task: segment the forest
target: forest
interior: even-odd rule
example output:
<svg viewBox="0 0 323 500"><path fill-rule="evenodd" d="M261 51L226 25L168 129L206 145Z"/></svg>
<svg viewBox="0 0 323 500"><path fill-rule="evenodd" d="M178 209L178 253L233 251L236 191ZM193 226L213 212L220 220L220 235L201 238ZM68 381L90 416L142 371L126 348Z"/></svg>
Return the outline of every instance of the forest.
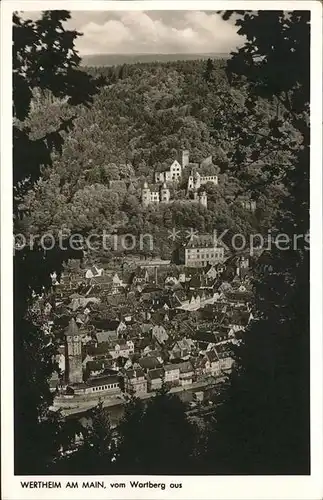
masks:
<svg viewBox="0 0 323 500"><path fill-rule="evenodd" d="M174 224L207 231L216 226L247 233L274 228L289 235L307 233L309 229L309 156L310 138L309 115L309 13L305 11L238 11L235 22L241 35L247 35L244 45L227 60L187 61L126 65L118 67L80 68L81 59L73 47L77 32L64 29L63 22L71 17L68 11L45 11L38 21L25 21L15 14L13 20L13 133L14 233L29 234L58 231L63 228L88 233L97 228L161 232ZM117 446L105 413L99 407L93 410L93 428L84 437L84 446L69 460L61 459L61 449L69 450L75 431L63 418L50 410L52 399L48 383L54 369L55 343L49 343L32 308L34 298L50 289L52 271L62 272L63 264L76 255L72 248L44 250L35 238L33 245L14 253L15 456L15 472L20 474L132 472L236 474L309 474L309 254L302 242L297 249L283 252L272 248L274 271L258 278L255 283L256 305L255 320L248 329L236 355L235 367L226 384L221 403L209 428L199 433L188 423L181 403L162 391L144 410L137 400L130 401L120 428ZM149 209L146 213L139 204L138 191L143 180L172 160L180 148L188 148L196 161L207 155L213 155L213 172L219 172L219 187L207 187L210 202L207 210L200 208ZM253 216L234 202L242 196L257 200L257 211ZM109 180L133 179L131 193L110 189ZM139 439L141 431L148 435L144 447ZM221 14L226 21L233 13L225 11ZM158 249L159 253L170 254L168 248Z"/></svg>
<svg viewBox="0 0 323 500"><path fill-rule="evenodd" d="M144 255L153 254L169 259L174 249L166 231L174 227L179 229L192 227L200 232L228 231L227 240L233 233L241 233L247 237L252 233L264 233L271 228L282 200L288 194L279 176L273 174L278 163L283 161L290 165L290 152L272 151L265 143L263 153L258 155L258 143L241 146L241 159L237 170L237 134L227 125L228 117L232 120L243 113L247 92L244 88L235 89L230 86L225 70L226 59L205 60L141 63L109 67L87 67L82 70L95 78L103 78L104 84L94 98L91 107L82 106L72 107L64 99L58 99L48 92L35 91L31 103L31 111L23 126L29 128L32 137L37 138L55 129L62 119L68 119L75 115L73 130L65 134L61 152L52 151L52 167L43 169L41 177L22 199L22 208L31 215L23 220L23 229L35 234L65 230L97 233L103 230L136 235L142 232L152 234L156 243L153 250L143 250ZM180 203L186 195L188 170L177 189L172 189L171 197L176 199L173 204L143 208L141 204L141 189L145 180L152 183L154 172L167 169L182 149L189 149L192 161L198 162L212 154L213 164L200 170L201 175L219 175L219 186L207 184L208 208ZM276 103L267 103L264 99L258 103L257 117L264 135L276 111ZM257 208L255 213L243 209L240 202L251 199L256 200ZM103 251L94 257L110 255ZM124 181L116 183L110 187L110 181ZM273 177L268 181L268 170ZM248 158L242 161L247 150Z"/></svg>

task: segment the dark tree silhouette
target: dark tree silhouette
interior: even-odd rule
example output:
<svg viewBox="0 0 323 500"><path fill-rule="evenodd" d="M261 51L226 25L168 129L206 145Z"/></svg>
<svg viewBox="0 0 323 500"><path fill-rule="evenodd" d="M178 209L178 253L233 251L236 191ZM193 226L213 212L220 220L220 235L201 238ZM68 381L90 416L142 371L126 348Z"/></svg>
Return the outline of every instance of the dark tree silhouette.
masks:
<svg viewBox="0 0 323 500"><path fill-rule="evenodd" d="M237 23L240 35L246 35L247 41L228 63L228 72L232 85L238 85L242 78L247 84L249 95L247 100L248 112L252 116L259 98L280 103L280 113L271 123L266 137L257 136L256 131L243 134L239 139L252 141L256 137L259 151L264 143L273 143L282 149L289 148L292 154L292 168L277 164L281 180L287 188L288 194L283 201L279 219L275 222L279 232L287 234L290 239L289 250L282 250L274 244L271 253L273 269L271 273L262 273L256 281L256 319L251 325L237 354L237 365L231 377L224 403L219 407L210 440L207 463L214 472L232 474L308 474L310 470L309 445L309 283L309 255L304 237L309 230L309 144L310 140L309 117L309 12L256 12L239 12ZM298 135L298 147L285 141L285 125L291 125ZM304 235L298 241L298 246L293 248L294 234ZM232 13L224 13L226 20Z"/></svg>
<svg viewBox="0 0 323 500"><path fill-rule="evenodd" d="M124 418L118 429L120 436L119 454L116 465L116 469L119 473L128 474L182 474L194 472L194 452L197 440L197 430L194 425L189 422L185 413L185 406L177 396L169 394L163 388L145 404L134 397L128 404Z"/></svg>
<svg viewBox="0 0 323 500"><path fill-rule="evenodd" d="M14 118L13 129L14 229L15 233L21 231L21 220L26 215L22 203L24 196L39 178L44 167L50 167L52 163L52 152L61 150L64 138L63 132L69 130L73 123L73 117L62 119L56 129L36 139L31 137L28 122L28 118L34 94L47 92L58 99L67 99L69 106L89 105L103 82L91 77L78 69L80 59L74 48L74 42L79 33L65 29L62 23L71 17L67 11L45 11L38 21L23 20L16 12L13 16L13 110ZM51 250L46 251L36 240L14 254L14 328L15 402L15 471L20 474L39 473L45 472L60 447L60 437L64 435L55 417L49 410L52 399L48 383L50 376L57 367L53 361L56 348L53 338L42 331L41 322L30 310L33 294L43 294L51 284L50 274L54 269L60 274L63 261L76 254L71 249L63 251L57 245Z"/></svg>

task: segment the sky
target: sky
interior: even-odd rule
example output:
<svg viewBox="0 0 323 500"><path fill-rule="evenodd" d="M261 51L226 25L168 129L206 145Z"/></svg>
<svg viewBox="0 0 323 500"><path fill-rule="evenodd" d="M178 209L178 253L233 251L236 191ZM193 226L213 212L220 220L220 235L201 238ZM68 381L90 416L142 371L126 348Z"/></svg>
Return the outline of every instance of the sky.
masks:
<svg viewBox="0 0 323 500"><path fill-rule="evenodd" d="M102 11L71 11L72 19L67 22L68 28L76 29L84 34L76 42L76 47L82 55L113 53L117 54L156 53L228 53L243 43L243 38L237 34L236 26L227 21L223 21L220 15L211 11L124 11L120 12Z"/></svg>

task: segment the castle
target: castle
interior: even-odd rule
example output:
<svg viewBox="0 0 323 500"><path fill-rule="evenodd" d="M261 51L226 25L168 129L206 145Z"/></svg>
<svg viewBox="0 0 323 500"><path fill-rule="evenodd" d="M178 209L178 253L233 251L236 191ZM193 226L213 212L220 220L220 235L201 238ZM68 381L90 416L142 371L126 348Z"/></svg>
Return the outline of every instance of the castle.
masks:
<svg viewBox="0 0 323 500"><path fill-rule="evenodd" d="M173 203L176 200L170 200L170 191L165 182L163 183L161 187L157 185L149 186L147 182L145 182L141 192L142 198L142 206L146 207L152 204L166 203L165 204ZM192 203L199 204L207 208L207 195L205 191L199 194L195 190L193 199L177 200L186 203Z"/></svg>
<svg viewBox="0 0 323 500"><path fill-rule="evenodd" d="M215 185L219 184L218 183L218 177L217 175L211 176L201 176L197 171L193 172L193 170L192 170L188 180L187 191L194 191L198 190L201 186L209 182L213 183Z"/></svg>
<svg viewBox="0 0 323 500"><path fill-rule="evenodd" d="M187 184L187 194L193 193L193 198L188 198L185 200L180 200L184 203L195 203L207 207L207 195L205 191L201 193L197 192L200 187L208 182L218 185L218 176L201 176L196 170L197 168L212 165L212 156L210 156L200 163L191 163L189 160L189 150L182 150L180 161L174 160L169 169L161 172L155 172L154 176L155 184L150 186L145 182L141 192L141 197L142 205L146 207L152 204L167 203L171 203L175 200L170 200L170 191L166 183L178 183L182 177L185 168L189 167L192 169Z"/></svg>

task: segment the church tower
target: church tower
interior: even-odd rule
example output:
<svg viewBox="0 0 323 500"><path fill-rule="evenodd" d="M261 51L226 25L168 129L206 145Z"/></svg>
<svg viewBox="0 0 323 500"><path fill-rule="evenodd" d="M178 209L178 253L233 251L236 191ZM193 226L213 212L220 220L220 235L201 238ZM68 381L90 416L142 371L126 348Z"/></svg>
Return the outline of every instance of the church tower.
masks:
<svg viewBox="0 0 323 500"><path fill-rule="evenodd" d="M170 192L168 188L167 187L166 183L164 182L161 189L161 202L168 203L169 203L170 197Z"/></svg>
<svg viewBox="0 0 323 500"><path fill-rule="evenodd" d="M79 332L79 330L74 318L72 318L69 323L68 327L65 333L66 339L66 348L67 352L66 359L66 382L69 384L75 384L83 382L82 361L82 349L81 338Z"/></svg>
<svg viewBox="0 0 323 500"><path fill-rule="evenodd" d="M142 191L142 202L143 206L147 206L149 205L151 200L150 191L149 187L147 182L145 182Z"/></svg>

